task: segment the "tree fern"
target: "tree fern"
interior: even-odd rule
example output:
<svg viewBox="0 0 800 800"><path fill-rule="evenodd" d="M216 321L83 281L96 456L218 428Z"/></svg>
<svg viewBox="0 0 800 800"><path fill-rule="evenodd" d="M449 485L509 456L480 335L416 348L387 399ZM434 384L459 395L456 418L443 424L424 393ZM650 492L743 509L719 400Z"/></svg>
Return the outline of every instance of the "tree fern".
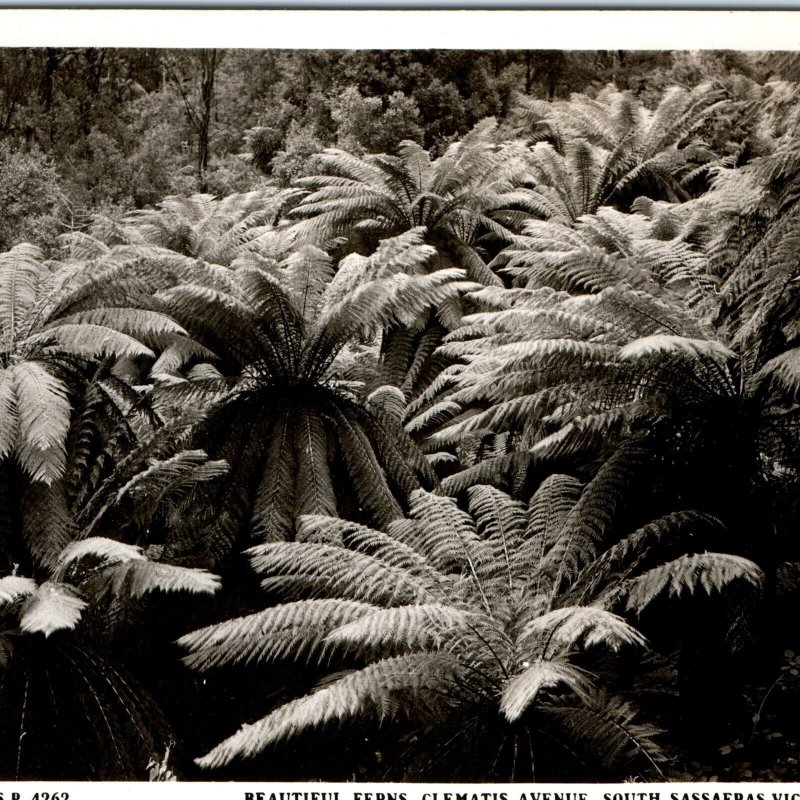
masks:
<svg viewBox="0 0 800 800"><path fill-rule="evenodd" d="M589 757L610 774L628 774L629 769L658 775L663 756L652 739L657 729L637 721L629 702L602 689L613 676L615 652L646 648L645 636L623 617L627 608L636 610L657 596L638 587L671 581L677 586L722 591L735 580L757 582L758 570L749 562L718 554L692 555L645 570L610 574L598 592L575 604L571 588L580 585L580 576L571 572L554 579L549 561L535 555L559 539L552 527L571 528L569 512L545 518L544 507L575 505L576 491L569 478L548 481L527 507L488 485L471 488L468 514L448 499L417 492L412 505L412 519L393 521L386 533L322 515L302 518L305 544L265 544L251 550L252 565L270 592L280 592L289 602L189 633L180 639L188 664L201 672L233 664L265 664L286 659L307 661L334 672L317 690L277 707L259 721L246 725L197 762L204 768L220 768L242 758L252 758L273 745L307 730L350 718L408 718L427 747L437 747L423 732L432 718L457 715L466 734L469 718L492 720L499 711L507 721L506 737L520 736L526 747L546 732L562 735L579 750L588 744ZM607 652L603 675L592 675L582 664L596 650ZM476 775L490 775L495 752L486 740L483 763L473 765ZM643 538L628 541L643 554L653 543ZM613 537L597 545L601 553L614 549ZM587 726L590 718L602 719L593 736ZM716 560L717 567L706 573L699 565ZM619 613L608 609L613 595ZM579 560L567 551L562 558Z"/></svg>
<svg viewBox="0 0 800 800"><path fill-rule="evenodd" d="M686 199L688 192L683 184L696 168L713 162L715 155L699 138L703 125L726 107L728 102L716 86L704 84L690 90L674 87L664 94L657 108L650 112L631 94L608 87L595 98L575 94L570 100L549 104L523 99L519 115L521 131L532 133L534 139L549 139L548 143L535 144L533 154L542 188L536 187L546 219L565 213L573 219L602 205L613 203L622 205L640 195L673 201ZM560 161L570 164L568 168L558 165Z"/></svg>
<svg viewBox="0 0 800 800"><path fill-rule="evenodd" d="M49 485L63 476L66 462L66 440L69 429L72 406L86 383L87 365L96 364L103 358L148 357L154 355L145 342L164 345L168 339L185 339L183 328L163 314L144 308L112 308L113 270L96 270L87 262L48 263L35 247L20 245L0 259L0 302L5 303L0 337L4 342L0 395L3 414L8 421L0 438L0 458L13 457L32 482Z"/></svg>
<svg viewBox="0 0 800 800"><path fill-rule="evenodd" d="M280 263L235 262L228 290L197 284L183 284L163 291L160 296L172 316L217 355L221 377L202 381L220 387L216 399L207 404L205 420L195 428L194 443L215 458L235 465L227 481L237 485L237 496L228 494L225 502L238 504L243 524L249 517L256 540L293 539L295 519L304 514L354 514L382 525L401 514L409 492L423 481L432 480L430 470L401 431L399 423L368 407L338 375L338 356L351 341L374 336L394 321L417 316L444 297L462 292L473 285L454 282L447 272L413 276L402 272L403 266L430 257L416 234L387 242L370 260L373 277L353 292L340 294L327 257L316 248L302 248ZM245 420L261 432L245 440L246 458L227 434L231 425L241 426ZM202 559L201 551L189 556L207 534L200 533L191 541L170 543L171 552ZM163 403L191 391L195 382L190 380L162 390ZM235 530L220 531L222 554L229 554ZM358 508L349 510L341 500L343 492L354 493ZM336 475L338 463L347 468Z"/></svg>
<svg viewBox="0 0 800 800"><path fill-rule="evenodd" d="M485 126L463 141L454 145L437 161L413 142L402 142L395 156L380 155L358 158L339 150L329 150L317 157L323 173L298 181L309 192L291 213L301 219L290 231L295 241L320 243L338 236L346 236L350 247L373 253L386 249L388 240L416 231L433 257L428 263L402 267L406 271L463 269L468 280L493 286L502 284L488 267L481 245L482 237L503 241L512 236L506 221L506 211L519 203L520 195L513 192L513 175L518 157L515 150L498 148L491 143L491 126ZM385 336L382 348L388 381L399 385L406 380L406 390L418 387L421 366L431 355L426 336L404 351L398 348L397 335L409 330L419 333L437 330L400 296L394 310L403 312L403 316L393 322L393 336ZM346 285L353 291L362 287L366 278L377 278L369 260L353 253L345 260L331 287L341 293ZM458 320L461 311L448 311L448 306L461 307L452 291L433 300L445 330Z"/></svg>
<svg viewBox="0 0 800 800"><path fill-rule="evenodd" d="M239 254L243 246L270 232L285 210L291 207L294 192L268 189L232 195L219 199L209 195L194 195L190 197L172 196L164 199L157 210L144 210L131 213L122 223L120 233L131 243L148 243L180 252L214 264L229 265Z"/></svg>
<svg viewBox="0 0 800 800"><path fill-rule="evenodd" d="M144 776L149 759L167 738L166 725L152 698L131 679L123 666L109 659L112 636L100 637L92 618L106 617L106 631L115 612L105 597L110 589L118 602L134 602L149 591L211 593L219 590L219 577L197 570L190 570L150 561L141 548L104 538L89 538L72 543L59 555L59 567L49 579L41 582L13 575L0 578L0 648L6 657L0 660L0 690L5 714L0 730L3 747L2 770L25 775L40 753L53 750L53 738L60 739L65 733L64 719L70 719L73 735L84 750L82 757L69 746L72 761L64 775L134 778ZM48 726L43 727L42 701L49 703ZM52 770L65 769L56 757ZM16 768L10 767L7 755L13 755ZM106 735L97 738L96 724ZM45 767L41 774L51 774L51 767ZM37 665L47 663L47 670L42 671ZM88 730L81 720L88 717Z"/></svg>

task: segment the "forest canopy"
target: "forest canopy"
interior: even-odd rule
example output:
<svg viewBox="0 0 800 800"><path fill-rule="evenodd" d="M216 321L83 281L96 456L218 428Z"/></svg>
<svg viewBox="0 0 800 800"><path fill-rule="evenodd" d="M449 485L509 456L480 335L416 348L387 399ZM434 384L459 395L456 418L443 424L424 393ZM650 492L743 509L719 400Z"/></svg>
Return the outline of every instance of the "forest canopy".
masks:
<svg viewBox="0 0 800 800"><path fill-rule="evenodd" d="M0 194L5 212L0 234L4 248L23 240L47 241L71 226L80 228L94 212L148 207L169 195L205 192L222 195L249 190L271 180L286 185L311 170L313 154L332 145L359 154L389 152L403 140L414 140L437 156L484 117L508 118L518 93L550 99L567 99L572 92L597 91L610 81L646 100L649 105L668 84L694 85L716 74L738 73L761 82L783 67L779 57L768 62L740 53L505 51L346 51L130 50L116 48L0 49Z"/></svg>
<svg viewBox="0 0 800 800"><path fill-rule="evenodd" d="M0 773L8 778L482 781L798 780L800 637L791 622L800 607L800 402L800 61L788 53L491 51L163 51L72 48L0 51Z"/></svg>

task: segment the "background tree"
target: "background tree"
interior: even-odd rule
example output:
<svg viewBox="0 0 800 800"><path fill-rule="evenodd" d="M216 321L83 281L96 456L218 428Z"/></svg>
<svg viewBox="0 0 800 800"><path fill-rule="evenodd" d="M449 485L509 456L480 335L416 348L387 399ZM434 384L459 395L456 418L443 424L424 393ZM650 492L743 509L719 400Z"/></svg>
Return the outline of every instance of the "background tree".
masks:
<svg viewBox="0 0 800 800"><path fill-rule="evenodd" d="M197 144L196 166L199 192L206 192L208 188L207 170L209 165L210 153L212 113L214 105L215 83L218 67L224 56L224 51L213 49L205 49L181 58L168 57L164 62L166 72L179 94L183 102L187 118L196 136ZM189 71L197 71L193 76Z"/></svg>

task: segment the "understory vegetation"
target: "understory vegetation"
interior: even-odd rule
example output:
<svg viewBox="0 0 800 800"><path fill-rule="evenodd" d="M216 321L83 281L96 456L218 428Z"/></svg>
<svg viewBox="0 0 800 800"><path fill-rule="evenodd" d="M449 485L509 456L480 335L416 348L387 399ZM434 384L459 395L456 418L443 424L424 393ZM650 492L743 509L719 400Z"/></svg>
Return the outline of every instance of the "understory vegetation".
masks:
<svg viewBox="0 0 800 800"><path fill-rule="evenodd" d="M560 781L800 779L800 637L792 624L800 605L800 99L793 57L775 55L496 53L465 54L361 53L288 54L15 51L2 54L37 88L15 98L4 84L0 253L0 772L9 778ZM179 99L197 136L176 149L153 121ZM119 116L92 101L115 93ZM260 117L246 100L276 100ZM235 132L217 126L226 102ZM410 90L434 65L438 78ZM60 119L76 139L54 134Z"/></svg>

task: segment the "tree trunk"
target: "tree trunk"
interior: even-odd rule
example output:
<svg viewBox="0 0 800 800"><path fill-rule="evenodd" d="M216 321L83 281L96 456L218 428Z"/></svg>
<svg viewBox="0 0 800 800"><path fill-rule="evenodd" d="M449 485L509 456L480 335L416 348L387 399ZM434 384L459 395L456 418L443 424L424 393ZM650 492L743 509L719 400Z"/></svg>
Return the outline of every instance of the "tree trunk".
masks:
<svg viewBox="0 0 800 800"><path fill-rule="evenodd" d="M558 73L554 68L548 71L547 97L549 102L553 101L555 96L557 85Z"/></svg>
<svg viewBox="0 0 800 800"><path fill-rule="evenodd" d="M525 56L525 94L530 95L532 87L533 74L532 65L532 55L530 51L526 51Z"/></svg>
<svg viewBox="0 0 800 800"><path fill-rule="evenodd" d="M86 61L86 84L87 94L82 97L80 105L81 121L81 127L84 135L89 135L91 128L91 122L92 110L95 104L100 89L102 72L106 53L106 49L86 48L83 53Z"/></svg>
<svg viewBox="0 0 800 800"><path fill-rule="evenodd" d="M620 90L628 90L629 84L626 69L626 62L625 51L621 50L617 50L612 53L613 63L613 70L612 81Z"/></svg>
<svg viewBox="0 0 800 800"><path fill-rule="evenodd" d="M208 188L207 175L210 147L210 131L215 75L218 62L218 50L204 50L201 55L201 67L202 71L201 84L201 113L198 140L198 158L197 162L200 191L205 193Z"/></svg>
<svg viewBox="0 0 800 800"><path fill-rule="evenodd" d="M59 53L57 48L46 48L44 69L39 91L41 104L45 113L49 113L52 109L53 101L54 81L55 75L60 63Z"/></svg>
<svg viewBox="0 0 800 800"><path fill-rule="evenodd" d="M8 50L0 54L0 131L6 133L11 130L12 122L16 112L24 102L31 88L32 60L32 53L28 48L17 50Z"/></svg>

